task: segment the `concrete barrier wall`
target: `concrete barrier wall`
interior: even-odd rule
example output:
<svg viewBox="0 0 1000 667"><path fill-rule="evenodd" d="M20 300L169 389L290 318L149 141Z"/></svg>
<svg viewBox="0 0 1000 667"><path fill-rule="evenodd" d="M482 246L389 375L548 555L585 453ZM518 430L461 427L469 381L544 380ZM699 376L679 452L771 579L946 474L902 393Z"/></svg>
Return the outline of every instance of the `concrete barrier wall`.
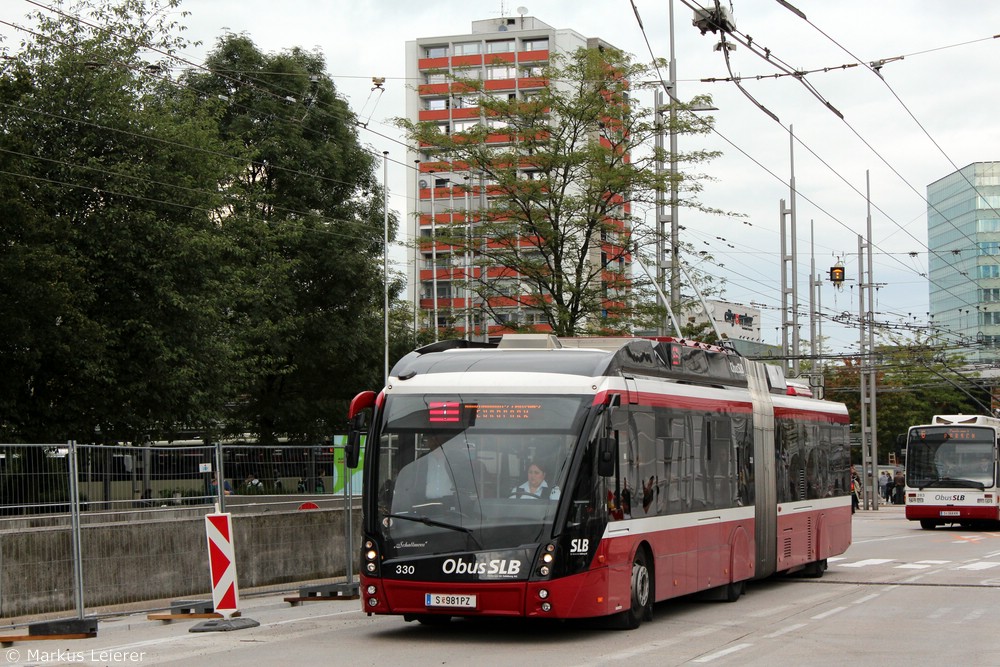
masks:
<svg viewBox="0 0 1000 667"><path fill-rule="evenodd" d="M92 515L81 527L84 605L88 613L99 607L183 597L212 598L203 510L200 514L101 524ZM238 581L240 589L314 580L335 580L346 574L345 547L346 513L341 507L289 512L265 511L251 513L246 506L233 516ZM66 610L75 610L71 531L67 526L0 528L0 621ZM355 565L359 546L361 511L353 509Z"/></svg>

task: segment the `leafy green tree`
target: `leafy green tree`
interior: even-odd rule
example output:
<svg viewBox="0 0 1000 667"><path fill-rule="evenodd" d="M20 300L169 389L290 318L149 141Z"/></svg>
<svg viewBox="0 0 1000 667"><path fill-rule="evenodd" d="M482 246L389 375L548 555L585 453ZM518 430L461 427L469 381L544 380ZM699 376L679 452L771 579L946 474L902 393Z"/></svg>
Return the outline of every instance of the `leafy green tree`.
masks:
<svg viewBox="0 0 1000 667"><path fill-rule="evenodd" d="M359 389L382 385L384 280L381 269L384 211L376 158L359 143L354 116L325 73L322 54L296 48L275 54L263 54L247 35L226 34L205 61L209 73L189 72L184 83L207 99L221 99L224 103L218 134L228 153L242 160L224 187L226 202L218 220L235 253L228 259L237 288L228 313L236 347L249 379L242 400L236 405L233 426L256 433L264 443L282 434L310 440L339 428L349 400ZM393 281L392 292L397 295L401 284Z"/></svg>
<svg viewBox="0 0 1000 667"><path fill-rule="evenodd" d="M0 260L1 282L13 288L0 296L0 311L13 330L0 349L9 377L2 382L3 430L22 440L109 439L126 440L172 432L181 424L200 424L219 418L229 387L228 351L219 335L226 290L216 272L224 247L211 218L221 199L214 185L224 177L224 165L209 152L216 146L214 120L191 93L162 85L147 57L153 52L168 55L184 44L168 17L178 2L125 0L74 6L71 14L54 2L55 10L35 13L35 36L4 68L0 82L0 159L3 163L0 185L5 226Z"/></svg>
<svg viewBox="0 0 1000 667"><path fill-rule="evenodd" d="M877 435L880 463L888 463L888 453L894 450L897 435L904 433L912 425L928 423L935 414L989 414L989 393L976 382L975 375L960 370L963 362L959 355L950 354L924 336L916 335L911 340L889 339L877 345L873 357L876 361L876 383ZM840 365L827 367L825 398L847 404L853 425L860 425L860 391L861 359L849 357Z"/></svg>
<svg viewBox="0 0 1000 667"><path fill-rule="evenodd" d="M462 287L472 290L495 319L509 314L514 307L540 311L553 332L562 336L630 330L638 318L648 316L634 297L628 263L635 248L653 240L637 224L634 207L655 204L656 193L669 191L670 172L657 170L654 163L668 159L664 151L648 144L661 129L655 111L641 106L633 94L633 82L656 78L650 68L613 49L581 49L566 57L555 55L539 76L549 84L527 98L507 99L490 95L480 80L456 80L452 92L477 97L482 112L479 124L467 131L444 133L436 123L398 120L411 141L429 147L433 163L445 170L463 170L471 174L471 188L487 188L493 199L487 213L473 220L440 225L437 239L457 253L472 252L481 270ZM678 173L681 204L709 210L698 202L699 178ZM709 132L710 119L698 123L682 104L675 130L682 133ZM692 167L716 156L714 152L698 151L676 156L680 165Z"/></svg>

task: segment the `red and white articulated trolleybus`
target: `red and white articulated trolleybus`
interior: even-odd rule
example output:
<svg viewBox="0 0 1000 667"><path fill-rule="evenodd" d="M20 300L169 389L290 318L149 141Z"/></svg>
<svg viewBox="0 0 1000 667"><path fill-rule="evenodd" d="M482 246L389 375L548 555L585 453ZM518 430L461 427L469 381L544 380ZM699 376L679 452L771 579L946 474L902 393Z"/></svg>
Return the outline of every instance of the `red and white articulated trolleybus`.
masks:
<svg viewBox="0 0 1000 667"><path fill-rule="evenodd" d="M931 529L943 524L958 524L971 528L979 525L993 527L1000 521L1000 489L997 484L998 436L1000 432L1000 419L988 416L966 415L939 415L933 417L931 424L909 427L907 439L905 474L905 514L907 519L919 521L922 528Z"/></svg>
<svg viewBox="0 0 1000 667"><path fill-rule="evenodd" d="M829 557L845 552L851 541L848 414L844 405L813 399L786 385L782 371L717 348L671 339L558 339L547 334L505 335L498 345L449 340L424 347L398 361L382 393L362 392L351 402L348 464L372 406L365 456L360 590L364 611L432 623L456 616L555 618L610 617L610 624L632 628L651 616L654 602L702 591L720 599L738 600L748 580L797 571L821 577Z"/></svg>

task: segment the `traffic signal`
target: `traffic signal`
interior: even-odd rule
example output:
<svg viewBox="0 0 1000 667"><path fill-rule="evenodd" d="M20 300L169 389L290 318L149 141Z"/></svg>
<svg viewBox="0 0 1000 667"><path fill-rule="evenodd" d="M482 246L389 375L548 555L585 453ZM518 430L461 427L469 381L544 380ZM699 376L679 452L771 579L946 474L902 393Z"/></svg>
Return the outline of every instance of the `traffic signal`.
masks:
<svg viewBox="0 0 1000 667"><path fill-rule="evenodd" d="M845 280L845 268L842 262L838 261L835 265L830 268L829 273L829 277L831 282L835 287L840 288Z"/></svg>

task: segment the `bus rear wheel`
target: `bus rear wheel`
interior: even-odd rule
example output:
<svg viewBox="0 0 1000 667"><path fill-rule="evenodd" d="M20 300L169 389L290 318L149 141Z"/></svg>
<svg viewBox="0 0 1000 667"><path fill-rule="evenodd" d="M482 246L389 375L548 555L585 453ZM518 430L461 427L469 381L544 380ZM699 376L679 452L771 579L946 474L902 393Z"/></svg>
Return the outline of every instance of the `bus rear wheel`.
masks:
<svg viewBox="0 0 1000 667"><path fill-rule="evenodd" d="M921 528L925 530L933 530L937 525L935 521L927 519L921 519L920 524Z"/></svg>

